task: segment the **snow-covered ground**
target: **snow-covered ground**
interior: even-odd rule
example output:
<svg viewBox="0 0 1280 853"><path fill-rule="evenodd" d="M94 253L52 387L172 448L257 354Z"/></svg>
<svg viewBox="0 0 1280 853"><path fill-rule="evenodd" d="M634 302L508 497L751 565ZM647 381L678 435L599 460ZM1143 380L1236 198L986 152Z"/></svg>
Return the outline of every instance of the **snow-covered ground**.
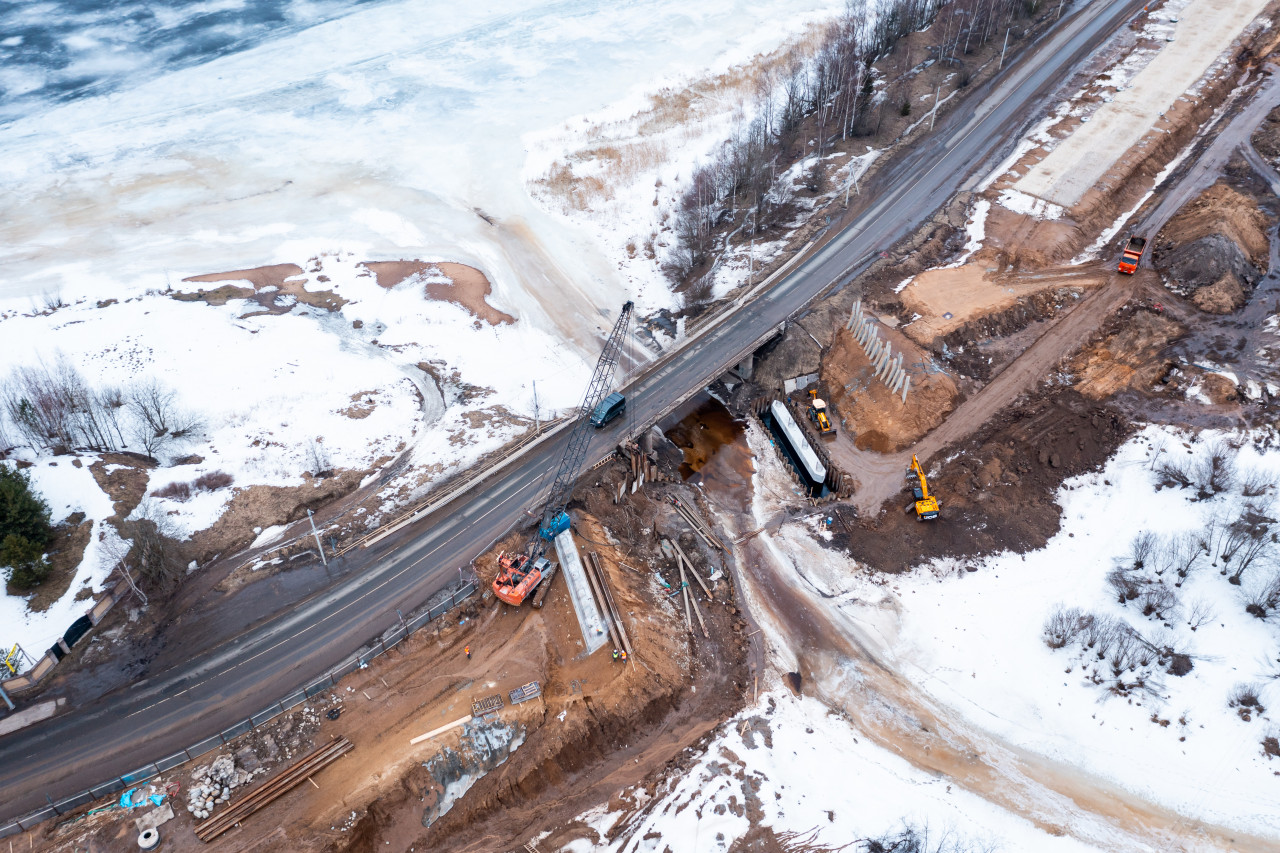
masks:
<svg viewBox="0 0 1280 853"><path fill-rule="evenodd" d="M1262 738L1275 732L1271 711L1246 720L1227 703L1237 684L1258 683L1264 707L1280 700L1273 685L1280 648L1280 625L1245 613L1245 595L1275 574L1280 553L1267 552L1236 587L1203 557L1179 588L1175 571L1165 571L1163 579L1179 600L1159 618L1144 617L1138 600L1121 605L1105 577L1123 563L1135 536L1145 531L1164 537L1202 533L1211 517L1221 524L1234 520L1248 501L1270 514L1275 490L1260 498L1243 498L1240 485L1211 499L1197 500L1193 488L1154 490L1152 462L1203 459L1213 433L1197 439L1151 426L1125 445L1101 472L1067 481L1059 495L1064 527L1044 549L1024 555L1010 554L982 561L974 574L955 564L937 564L895 582L892 590L869 584L849 595L860 598L869 617L886 596L899 603L903 614L891 651L912 680L955 711L1008 741L1109 778L1141 796L1193 817L1271 837L1280 836L1280 819L1273 807L1278 763L1262 753ZM1145 673L1148 689L1112 696L1110 658L1101 663L1098 646L1084 653L1077 643L1054 651L1042 641L1045 623L1059 604L1120 621L1157 645L1167 644L1191 656L1193 667L1186 676L1169 675L1156 663L1122 671L1127 682ZM1270 480L1280 474L1280 450L1257 451L1247 443L1238 455L1239 470L1265 472ZM1196 612L1213 614L1193 631L1188 623Z"/></svg>
<svg viewBox="0 0 1280 853"><path fill-rule="evenodd" d="M613 812L602 806L580 818L602 835L612 830L619 840L599 844L583 839L562 848L567 853L598 851L637 853L666 850L727 851L757 823L798 844L796 849L839 849L858 840L898 834L906 827L927 831L931 846L947 838L968 845L957 849L1073 853L1096 850L1067 836L1055 837L944 780L922 771L863 737L843 718L814 698L798 698L784 688L774 688L724 724L691 771L664 779L650 800L642 791L623 792L619 800L635 803L635 807Z"/></svg>
<svg viewBox="0 0 1280 853"><path fill-rule="evenodd" d="M93 525L86 550L77 574L64 596L39 613L27 609L27 597L0 595L0 642L6 653L17 642L29 658L27 664L37 661L94 602L80 594L83 590L100 591L105 587L105 580L114 567L114 558L107 552L120 541L113 526L103 521L113 514L112 502L98 487L88 466L97 461L96 457L72 458L66 456L44 461L26 470L34 488L50 506L52 520L59 522L76 512L82 512Z"/></svg>

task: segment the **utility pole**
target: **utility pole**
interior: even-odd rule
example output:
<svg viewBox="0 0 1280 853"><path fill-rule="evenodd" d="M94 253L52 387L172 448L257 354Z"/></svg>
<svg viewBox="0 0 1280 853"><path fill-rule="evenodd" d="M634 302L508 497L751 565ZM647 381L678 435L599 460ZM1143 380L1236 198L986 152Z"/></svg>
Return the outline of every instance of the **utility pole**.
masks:
<svg viewBox="0 0 1280 853"><path fill-rule="evenodd" d="M540 423L538 403L536 387L536 380L533 380L533 387L534 416L535 422L535 432L540 431Z"/></svg>
<svg viewBox="0 0 1280 853"><path fill-rule="evenodd" d="M1003 63L1005 56L1005 52L1007 49L1007 45L1008 39L1011 29L1011 27L1006 30L1006 37L1005 37L1000 60L998 67L998 71L1002 69Z"/></svg>
<svg viewBox="0 0 1280 853"><path fill-rule="evenodd" d="M1061 13L1065 0L1060 0L1060 3L1055 20L1060 20Z"/></svg>
<svg viewBox="0 0 1280 853"><path fill-rule="evenodd" d="M324 566L327 571L327 559L324 553L320 537L314 523L313 514L312 509L307 510L308 517L317 547Z"/></svg>
<svg viewBox="0 0 1280 853"><path fill-rule="evenodd" d="M931 113L930 132L932 132L936 118L936 114L938 106L938 101L940 94L940 83L935 91L935 97L932 111Z"/></svg>

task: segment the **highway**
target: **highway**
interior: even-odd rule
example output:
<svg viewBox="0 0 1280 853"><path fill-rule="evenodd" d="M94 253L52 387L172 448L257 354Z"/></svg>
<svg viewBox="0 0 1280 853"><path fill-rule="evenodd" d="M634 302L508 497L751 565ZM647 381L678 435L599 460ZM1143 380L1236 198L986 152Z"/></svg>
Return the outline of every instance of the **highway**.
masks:
<svg viewBox="0 0 1280 853"><path fill-rule="evenodd" d="M489 479L483 488L470 490L413 525L370 548L348 553L346 571L331 588L315 593L238 636L218 643L189 661L40 724L0 738L0 820L17 817L99 783L173 753L258 711L283 695L314 679L397 622L396 609L408 613L456 578L458 572L525 517L524 510L535 504L545 471L554 468L567 435L562 431ZM737 362L762 338L834 284L842 284L915 228L973 179L976 170L1007 152L1048 94L1066 79L1072 67L1143 6L1139 0L1093 0L1079 6L994 81L973 88L964 104L939 120L937 131L883 169L860 199L867 209L794 271L703 330L690 345L660 362L627 391L631 418L637 425L655 422ZM590 456L602 459L617 441L624 419L594 437Z"/></svg>

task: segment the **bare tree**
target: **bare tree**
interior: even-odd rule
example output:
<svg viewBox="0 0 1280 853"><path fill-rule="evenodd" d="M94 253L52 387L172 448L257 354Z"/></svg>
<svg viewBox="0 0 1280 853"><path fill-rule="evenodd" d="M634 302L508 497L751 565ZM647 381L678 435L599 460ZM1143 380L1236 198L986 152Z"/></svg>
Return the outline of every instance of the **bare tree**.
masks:
<svg viewBox="0 0 1280 853"><path fill-rule="evenodd" d="M1170 566L1175 572L1178 578L1177 586L1191 576L1196 569L1196 565L1204 555L1204 551L1200 544L1199 537L1193 533L1185 533L1171 538L1168 543L1167 553Z"/></svg>
<svg viewBox="0 0 1280 853"><path fill-rule="evenodd" d="M1142 569L1146 562L1151 556L1158 543L1157 537L1152 532L1144 531L1135 535L1130 544L1128 555L1132 569Z"/></svg>
<svg viewBox="0 0 1280 853"><path fill-rule="evenodd" d="M1144 585L1138 598L1138 602L1144 616L1156 618L1163 621L1172 618L1179 604L1178 597L1174 590L1162 583L1156 582Z"/></svg>
<svg viewBox="0 0 1280 853"><path fill-rule="evenodd" d="M1255 584L1251 588L1246 594L1246 611L1257 618L1265 619L1272 615L1276 609L1280 607L1280 570L1273 570L1270 576Z"/></svg>
<svg viewBox="0 0 1280 853"><path fill-rule="evenodd" d="M130 540L132 544L128 559L137 567L141 579L164 594L176 588L186 573L187 560L181 541L181 533L167 514L153 501L144 499L129 519L119 525L121 536Z"/></svg>
<svg viewBox="0 0 1280 853"><path fill-rule="evenodd" d="M1193 633L1200 627L1216 619L1216 613L1211 603L1205 599L1198 599L1187 608L1185 622Z"/></svg>
<svg viewBox="0 0 1280 853"><path fill-rule="evenodd" d="M149 379L131 387L124 393L133 421L129 436L153 459L162 449L175 441L189 437L203 427L202 420L196 415L183 409L177 402L177 393L154 379Z"/></svg>
<svg viewBox="0 0 1280 853"><path fill-rule="evenodd" d="M1137 599L1141 592L1143 584L1141 578L1133 571L1123 568L1116 568L1109 572L1106 577L1107 582L1112 588L1121 604Z"/></svg>
<svg viewBox="0 0 1280 853"><path fill-rule="evenodd" d="M1230 489L1236 481L1236 450L1221 442L1215 441L1208 447L1196 466L1194 472L1196 484L1202 497L1212 496Z"/></svg>
<svg viewBox="0 0 1280 853"><path fill-rule="evenodd" d="M1043 640L1050 649L1060 649L1074 641L1084 628L1086 616L1079 608L1068 608L1059 603L1053 610L1043 629Z"/></svg>

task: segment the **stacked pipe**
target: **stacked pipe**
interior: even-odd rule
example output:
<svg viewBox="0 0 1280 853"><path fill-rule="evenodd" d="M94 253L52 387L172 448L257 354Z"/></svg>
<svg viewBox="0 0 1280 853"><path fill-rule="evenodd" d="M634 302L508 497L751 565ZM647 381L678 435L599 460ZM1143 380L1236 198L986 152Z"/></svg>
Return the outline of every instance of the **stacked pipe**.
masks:
<svg viewBox="0 0 1280 853"><path fill-rule="evenodd" d="M846 328L851 332L871 363L874 374L893 394L900 394L904 405L910 388L910 378L903 364L903 353L893 354L889 343L880 338L875 318L866 314L860 299L855 301Z"/></svg>
<svg viewBox="0 0 1280 853"><path fill-rule="evenodd" d="M255 812L268 805L290 790L308 780L313 775L352 749L352 744L344 737L339 737L313 751L292 766L222 812L197 825L195 832L198 838L206 843L235 826Z"/></svg>

